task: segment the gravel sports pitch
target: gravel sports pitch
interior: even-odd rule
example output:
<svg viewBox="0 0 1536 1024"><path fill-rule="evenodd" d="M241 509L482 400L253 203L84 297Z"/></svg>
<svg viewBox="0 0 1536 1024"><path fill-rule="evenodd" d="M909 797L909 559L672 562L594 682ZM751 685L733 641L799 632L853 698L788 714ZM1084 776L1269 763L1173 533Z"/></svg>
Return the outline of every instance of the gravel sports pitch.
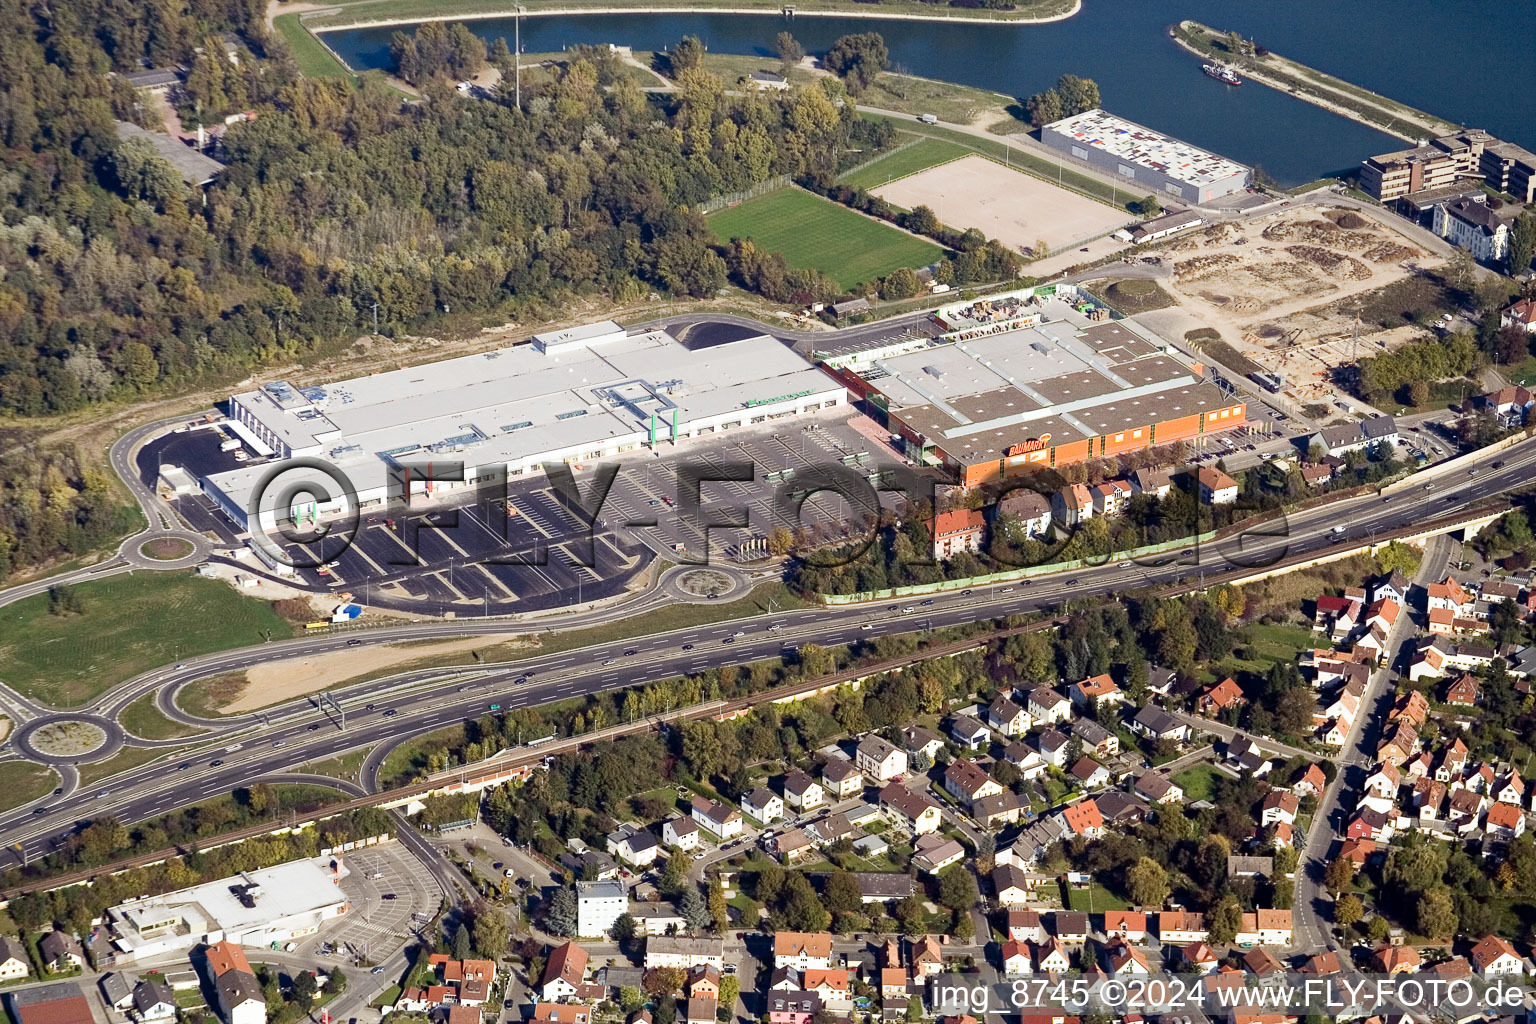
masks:
<svg viewBox="0 0 1536 1024"><path fill-rule="evenodd" d="M932 209L946 226L959 230L976 228L1023 253L1042 239L1053 252L1133 222L1129 214L981 156L972 155L906 176L871 191L892 204L909 210L923 204Z"/></svg>

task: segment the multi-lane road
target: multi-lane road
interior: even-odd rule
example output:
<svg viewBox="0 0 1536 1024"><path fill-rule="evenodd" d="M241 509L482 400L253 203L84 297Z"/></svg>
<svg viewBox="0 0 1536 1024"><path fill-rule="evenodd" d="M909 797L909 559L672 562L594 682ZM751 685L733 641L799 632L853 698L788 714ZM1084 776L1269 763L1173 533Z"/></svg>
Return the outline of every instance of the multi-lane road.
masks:
<svg viewBox="0 0 1536 1024"><path fill-rule="evenodd" d="M657 679L778 656L785 647L813 643L830 646L1056 607L1066 601L1114 595L1143 586L1182 584L1194 588L1237 566L1252 568L1346 544L1354 545L1452 513L1470 504L1528 484L1536 468L1536 445L1524 444L1503 452L1499 469L1486 468L1474 476L1454 472L1391 496L1370 495L1309 510L1253 528L1161 565L1120 561L1007 586L851 607L790 610L531 657L468 677L441 669L428 680L401 678L398 689L380 679L333 692L346 713L346 726L300 699L245 719L202 721L176 708L177 717L209 726L203 754L175 764L149 766L93 787L63 794L0 816L0 832L36 857L84 819L109 813L131 823L342 750L395 742L486 713L493 702L505 709L541 704ZM185 667L146 674L97 699L92 709L109 715L149 690L168 692L190 680L229 669L335 650L358 638L344 635L275 643L188 661ZM469 633L528 633L528 624L432 622L371 631L365 644Z"/></svg>

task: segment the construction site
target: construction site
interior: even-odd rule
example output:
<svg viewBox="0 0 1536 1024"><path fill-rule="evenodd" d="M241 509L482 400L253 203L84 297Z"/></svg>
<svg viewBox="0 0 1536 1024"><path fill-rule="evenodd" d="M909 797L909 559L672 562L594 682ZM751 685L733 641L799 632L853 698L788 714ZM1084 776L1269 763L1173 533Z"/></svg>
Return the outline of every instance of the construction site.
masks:
<svg viewBox="0 0 1536 1024"><path fill-rule="evenodd" d="M1175 239L1158 250L1169 277L1160 282L1176 300L1183 330L1214 328L1231 349L1254 365L1232 369L1271 375L1264 386L1298 408L1323 404L1337 411L1344 394L1333 385L1334 370L1424 336L1424 328L1410 325L1386 329L1358 318L1359 297L1443 262L1409 242L1387 219L1351 210L1320 210L1313 207L1286 211L1245 222L1218 223Z"/></svg>

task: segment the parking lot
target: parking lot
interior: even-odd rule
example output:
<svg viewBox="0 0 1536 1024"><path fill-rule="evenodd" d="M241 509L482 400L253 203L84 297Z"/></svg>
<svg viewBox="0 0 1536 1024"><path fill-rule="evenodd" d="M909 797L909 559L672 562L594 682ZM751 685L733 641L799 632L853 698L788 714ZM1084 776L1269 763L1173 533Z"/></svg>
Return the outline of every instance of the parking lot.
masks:
<svg viewBox="0 0 1536 1024"><path fill-rule="evenodd" d="M823 416L796 417L718 436L706 436L625 457L591 527L542 473L495 489L455 491L400 511L366 510L353 535L339 530L307 546L290 545L300 556L297 578L308 587L352 594L363 603L462 617L530 611L598 600L620 594L656 555L719 561L761 556L763 543L776 527L803 528L823 540L845 535L859 518L876 510L868 495L847 497L815 487L828 472L870 480L904 463L876 426L860 415L843 409ZM138 462L147 482L153 483L161 463L180 464L196 477L234 466L230 453L220 451L217 432L204 430L167 436L144 449ZM245 537L209 499L199 494L177 498L176 508L190 526L238 547ZM584 471L576 480L584 504L590 507L598 474ZM686 495L688 479L700 479L698 508L690 510ZM880 498L893 506L895 495Z"/></svg>
<svg viewBox="0 0 1536 1024"><path fill-rule="evenodd" d="M340 882L348 898L347 914L323 926L317 935L301 941L299 951L326 960L355 964L361 956L380 963L403 945L407 939L440 909L441 893L417 859L400 842L390 842L341 855L350 872ZM328 956L322 951L328 946L333 950Z"/></svg>

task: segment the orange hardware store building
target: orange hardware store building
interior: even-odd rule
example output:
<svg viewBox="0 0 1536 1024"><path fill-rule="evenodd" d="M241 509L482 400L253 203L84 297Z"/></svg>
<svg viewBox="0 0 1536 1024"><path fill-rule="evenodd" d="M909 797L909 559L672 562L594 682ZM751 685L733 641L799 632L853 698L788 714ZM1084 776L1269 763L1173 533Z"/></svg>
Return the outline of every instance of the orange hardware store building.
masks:
<svg viewBox="0 0 1536 1024"><path fill-rule="evenodd" d="M1226 386L1207 380L1199 364L1189 365L1167 353L1165 343L1132 331L1121 322L1092 322L1071 314L1033 326L962 340L935 339L928 347L888 357L878 356L839 367L823 365L858 397L886 415L890 432L901 437L917 463L944 467L964 487L1004 480L1029 468L1061 466L1183 440L1199 443L1206 436L1246 424L1246 404Z"/></svg>

